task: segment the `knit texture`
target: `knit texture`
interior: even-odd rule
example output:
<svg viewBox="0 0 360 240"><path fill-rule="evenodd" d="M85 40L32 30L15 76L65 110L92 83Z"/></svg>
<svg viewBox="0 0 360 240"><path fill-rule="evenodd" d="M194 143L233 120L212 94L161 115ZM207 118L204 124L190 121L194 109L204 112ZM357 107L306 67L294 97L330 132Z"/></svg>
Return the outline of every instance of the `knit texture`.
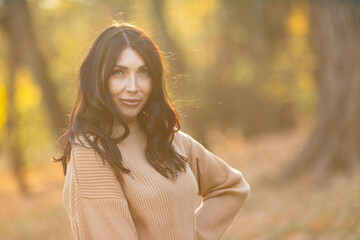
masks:
<svg viewBox="0 0 360 240"><path fill-rule="evenodd" d="M180 173L176 181L166 178L156 171L145 158L146 136L136 121L129 124L130 130L130 135L118 145L123 157L125 167L131 170L132 176L124 173L124 182L121 186L109 164L104 165L100 156L93 149L73 144L63 191L63 202L69 217L74 238L84 240L96 239L155 240L205 240L220 239L237 215L248 196L250 189L241 172L232 168L222 160L207 150L199 143L188 135L180 131L176 133L172 143L176 152L186 157L190 161L186 165L186 173ZM113 134L121 134L124 130L121 126L117 126ZM200 207L195 206L200 195L202 200Z"/></svg>

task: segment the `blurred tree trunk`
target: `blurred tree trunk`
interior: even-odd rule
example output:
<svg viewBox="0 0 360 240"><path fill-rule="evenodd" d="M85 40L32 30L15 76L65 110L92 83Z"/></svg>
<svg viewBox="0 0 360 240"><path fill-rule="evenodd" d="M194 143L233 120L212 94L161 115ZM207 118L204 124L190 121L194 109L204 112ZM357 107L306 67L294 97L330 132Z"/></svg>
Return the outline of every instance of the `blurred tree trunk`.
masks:
<svg viewBox="0 0 360 240"><path fill-rule="evenodd" d="M302 150L295 160L287 169L285 176L290 177L298 173L308 170L321 180L328 173L341 170L348 171L358 167L360 163L360 67L360 4L355 1L310 1L311 9L312 37L311 41L318 58L318 65L316 73L316 82L318 94L317 121L313 132Z"/></svg>
<svg viewBox="0 0 360 240"><path fill-rule="evenodd" d="M45 105L50 117L51 123L54 131L57 135L61 128L65 127L66 119L65 113L57 97L55 87L50 78L47 65L36 42L34 34L32 29L30 16L27 4L24 0L6 0L1 9L0 22L8 39L11 50L11 55L13 56L15 63L15 69L21 64L27 65L30 69L34 77L38 82L42 90Z"/></svg>
<svg viewBox="0 0 360 240"><path fill-rule="evenodd" d="M165 57L166 56L167 57L167 61L175 72L178 73L182 74L185 70L185 63L184 54L181 54L179 49L180 49L178 45L174 39L170 36L168 32L168 28L164 15L164 0L152 0L152 5L154 9L154 13L153 16L154 16L158 19L162 36L164 39L164 44L160 44L165 47L161 49L166 51Z"/></svg>
<svg viewBox="0 0 360 240"><path fill-rule="evenodd" d="M290 8L290 3L282 2L272 3L260 0L254 0L250 1L230 1L221 3L220 8L219 24L220 24L217 42L218 46L217 58L213 66L209 66L207 78L211 84L209 91L212 99L217 99L217 106L212 106L210 119L216 119L225 128L230 126L241 127L243 133L247 138L264 132L275 131L293 127L295 118L294 118L292 102L284 103L275 102L271 97L258 94L266 81L268 81L271 66L269 63L273 56L275 47L279 41L283 43L285 39L282 35L284 30L283 19L279 16L274 17L269 13L273 11L281 13L286 11ZM245 77L240 77L236 75L238 69L247 63L251 66L248 67L252 73Z"/></svg>
<svg viewBox="0 0 360 240"><path fill-rule="evenodd" d="M2 4L0 11L0 24L4 30L9 43L10 49L9 66L10 64L9 75L9 82L7 88L8 103L7 114L7 129L8 149L12 166L19 186L20 191L24 194L28 194L28 190L25 179L23 155L22 149L18 137L19 127L17 124L17 118L14 100L15 90L15 74L20 65L25 65L29 67L34 77L38 82L42 90L45 105L50 117L54 133L58 134L60 129L65 127L66 117L62 107L56 95L55 87L49 77L47 65L36 43L34 34L32 28L28 7L24 0L5 0Z"/></svg>
<svg viewBox="0 0 360 240"><path fill-rule="evenodd" d="M18 136L19 131L17 117L17 112L15 108L15 100L14 102L15 94L15 82L14 80L15 76L14 65L11 57L10 56L9 65L9 76L6 89L7 103L6 113L7 117L6 126L6 147L9 153L10 160L19 189L22 194L27 195L29 194L29 192L25 177L26 175L24 171L24 161Z"/></svg>

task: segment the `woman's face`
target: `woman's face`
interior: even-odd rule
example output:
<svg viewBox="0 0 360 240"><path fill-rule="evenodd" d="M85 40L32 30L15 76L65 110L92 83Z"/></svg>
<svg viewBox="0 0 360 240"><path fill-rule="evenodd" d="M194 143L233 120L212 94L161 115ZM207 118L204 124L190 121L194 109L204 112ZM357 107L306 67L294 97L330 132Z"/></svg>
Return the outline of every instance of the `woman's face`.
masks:
<svg viewBox="0 0 360 240"><path fill-rule="evenodd" d="M152 81L147 67L142 57L136 51L129 47L126 47L118 56L116 62L109 79L108 85L111 96L120 114L126 122L130 122L136 120L137 115L141 112L147 101L152 91Z"/></svg>

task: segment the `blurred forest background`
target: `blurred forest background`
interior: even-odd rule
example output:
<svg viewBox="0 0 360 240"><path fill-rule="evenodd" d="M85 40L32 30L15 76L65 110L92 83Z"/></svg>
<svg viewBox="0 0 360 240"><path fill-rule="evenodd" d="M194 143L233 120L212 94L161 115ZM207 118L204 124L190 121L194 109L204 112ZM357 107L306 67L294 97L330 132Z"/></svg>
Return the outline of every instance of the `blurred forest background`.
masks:
<svg viewBox="0 0 360 240"><path fill-rule="evenodd" d="M114 20L130 22L146 31L160 47L168 63L169 73L167 87L180 114L182 123L181 129L193 136L232 166L242 171L252 188L251 196L242 211L224 236L223 240L260 239L284 239L288 240L311 239L360 239L360 126L360 0L319 0L315 1L295 0L129 0L0 0L0 239L72 239L70 225L60 197L64 180L61 164L51 162L51 157L61 150L56 143L75 99L77 70L92 42L100 31Z"/></svg>

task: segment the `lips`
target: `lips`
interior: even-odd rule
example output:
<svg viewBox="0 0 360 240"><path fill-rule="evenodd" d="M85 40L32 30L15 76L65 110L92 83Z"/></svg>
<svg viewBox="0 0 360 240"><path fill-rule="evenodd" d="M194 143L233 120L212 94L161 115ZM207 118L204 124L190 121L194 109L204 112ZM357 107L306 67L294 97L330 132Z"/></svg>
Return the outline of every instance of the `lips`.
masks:
<svg viewBox="0 0 360 240"><path fill-rule="evenodd" d="M136 99L120 99L120 102L124 104L124 105L131 106L135 106L139 104L140 102L140 100Z"/></svg>

